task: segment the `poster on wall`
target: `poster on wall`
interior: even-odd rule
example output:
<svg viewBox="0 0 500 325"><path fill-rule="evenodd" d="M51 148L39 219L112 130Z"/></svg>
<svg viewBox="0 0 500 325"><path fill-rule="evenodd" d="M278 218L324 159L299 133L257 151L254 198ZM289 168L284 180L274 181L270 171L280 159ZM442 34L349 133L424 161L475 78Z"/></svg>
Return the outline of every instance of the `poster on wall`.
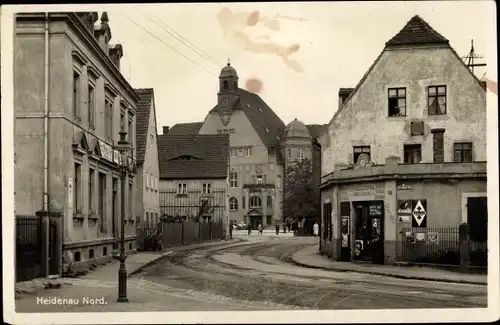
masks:
<svg viewBox="0 0 500 325"><path fill-rule="evenodd" d="M425 240L425 233L416 233L416 234L415 238L416 242L424 242Z"/></svg>
<svg viewBox="0 0 500 325"><path fill-rule="evenodd" d="M349 247L348 234L349 236L349 216L342 216L341 219L341 224L342 242L342 247Z"/></svg>
<svg viewBox="0 0 500 325"><path fill-rule="evenodd" d="M409 231L408 230L405 234L405 238L407 243L414 243L415 241L415 237L413 232Z"/></svg>
<svg viewBox="0 0 500 325"><path fill-rule="evenodd" d="M412 213L412 201L410 200L399 200L398 203L398 215L411 215Z"/></svg>
<svg viewBox="0 0 500 325"><path fill-rule="evenodd" d="M382 208L382 203L376 202L378 203L371 203L369 207L369 215L372 217L380 217L383 215Z"/></svg>
<svg viewBox="0 0 500 325"><path fill-rule="evenodd" d="M412 227L419 227L423 228L427 227L427 207L425 198L420 200L412 200Z"/></svg>
<svg viewBox="0 0 500 325"><path fill-rule="evenodd" d="M438 232L428 232L427 234L428 238L428 242L434 244L438 244L439 242Z"/></svg>

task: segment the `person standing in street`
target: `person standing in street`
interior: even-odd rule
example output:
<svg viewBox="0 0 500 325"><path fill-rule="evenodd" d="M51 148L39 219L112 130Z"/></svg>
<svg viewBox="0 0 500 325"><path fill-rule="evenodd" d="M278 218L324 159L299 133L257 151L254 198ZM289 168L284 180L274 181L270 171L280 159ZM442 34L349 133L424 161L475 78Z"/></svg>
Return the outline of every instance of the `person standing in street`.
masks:
<svg viewBox="0 0 500 325"><path fill-rule="evenodd" d="M276 231L276 235L279 235L279 230L280 228L278 223L276 223L275 228Z"/></svg>
<svg viewBox="0 0 500 325"><path fill-rule="evenodd" d="M313 236L316 237L319 235L319 226L317 222L315 222L313 226Z"/></svg>
<svg viewBox="0 0 500 325"><path fill-rule="evenodd" d="M249 236L251 233L251 228L252 230L251 224L250 222L247 226L248 234Z"/></svg>
<svg viewBox="0 0 500 325"><path fill-rule="evenodd" d="M258 224L258 229L259 235L262 235L263 231L263 229L261 223Z"/></svg>

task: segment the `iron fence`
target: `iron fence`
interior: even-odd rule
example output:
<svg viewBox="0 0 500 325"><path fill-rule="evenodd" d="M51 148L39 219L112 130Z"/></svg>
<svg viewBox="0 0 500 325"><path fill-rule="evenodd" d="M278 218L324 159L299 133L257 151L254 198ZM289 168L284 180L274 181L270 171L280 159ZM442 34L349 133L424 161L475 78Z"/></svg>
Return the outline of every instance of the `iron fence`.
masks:
<svg viewBox="0 0 500 325"><path fill-rule="evenodd" d="M459 227L441 227L439 228L406 228L402 229L402 239L401 260L410 262L449 265L460 265L459 238Z"/></svg>
<svg viewBox="0 0 500 325"><path fill-rule="evenodd" d="M460 250L459 227L443 227L439 228L406 228L402 229L401 252L400 260L410 262L449 265L460 265ZM487 266L487 241L482 242L470 241L469 250L470 266Z"/></svg>
<svg viewBox="0 0 500 325"><path fill-rule="evenodd" d="M185 193L179 193L174 189L166 189L160 190L159 199L160 197L160 208L162 220L181 221L190 221L194 222L205 221L218 222L222 221L225 215L226 205L226 189L213 189L208 193L204 193L200 190L189 190Z"/></svg>
<svg viewBox="0 0 500 325"><path fill-rule="evenodd" d="M25 281L41 276L42 270L41 266L42 262L42 241L41 232L42 226L41 217L36 216L17 215L16 220L16 282Z"/></svg>

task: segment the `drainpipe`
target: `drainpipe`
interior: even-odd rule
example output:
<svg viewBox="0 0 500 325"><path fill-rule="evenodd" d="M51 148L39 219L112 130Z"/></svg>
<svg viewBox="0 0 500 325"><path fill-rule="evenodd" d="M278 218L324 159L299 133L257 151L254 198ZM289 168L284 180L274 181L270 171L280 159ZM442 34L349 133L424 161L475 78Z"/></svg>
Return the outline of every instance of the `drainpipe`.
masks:
<svg viewBox="0 0 500 325"><path fill-rule="evenodd" d="M44 67L44 75L45 79L44 86L44 177L43 200L43 210L48 212L48 114L49 108L48 104L49 90L49 29L49 13L45 13L45 53L44 58L45 62Z"/></svg>

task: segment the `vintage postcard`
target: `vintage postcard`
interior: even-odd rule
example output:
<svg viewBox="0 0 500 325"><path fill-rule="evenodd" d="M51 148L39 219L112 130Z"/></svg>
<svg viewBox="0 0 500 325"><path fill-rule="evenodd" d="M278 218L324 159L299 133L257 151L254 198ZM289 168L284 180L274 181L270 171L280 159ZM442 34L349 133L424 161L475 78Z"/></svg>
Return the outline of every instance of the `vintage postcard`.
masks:
<svg viewBox="0 0 500 325"><path fill-rule="evenodd" d="M499 319L498 118L496 15L494 1L194 3L7 6L1 7L2 194L4 321L15 324L226 323L308 323L488 321Z"/></svg>

